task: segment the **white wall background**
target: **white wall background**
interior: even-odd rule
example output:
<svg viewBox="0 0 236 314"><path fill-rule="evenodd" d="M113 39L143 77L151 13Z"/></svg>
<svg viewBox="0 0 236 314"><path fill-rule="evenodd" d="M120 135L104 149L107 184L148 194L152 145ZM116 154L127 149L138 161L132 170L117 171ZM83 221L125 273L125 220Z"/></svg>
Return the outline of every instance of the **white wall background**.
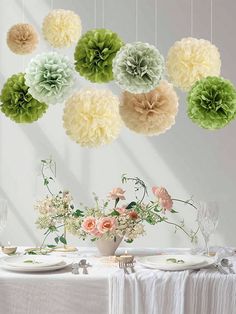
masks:
<svg viewBox="0 0 236 314"><path fill-rule="evenodd" d="M0 196L9 200L10 208L7 227L0 238L3 243L7 241L20 245L31 245L42 241L42 232L36 229L34 223L36 215L32 205L41 194L39 171L39 160L51 155L56 160L58 168L58 185L71 190L76 201L91 202L91 194L94 190L103 197L112 187L120 185L120 175L124 173L141 177L151 185L165 185L173 196L187 199L191 194L197 199L211 199L219 201L221 214L218 230L211 244L236 246L235 233L236 213L235 209L236 157L236 146L235 142L236 120L223 130L212 132L201 129L192 123L186 115L185 95L178 92L180 99L180 109L175 126L165 134L158 137L144 137L124 129L119 139L111 145L97 149L85 149L70 140L65 134L62 124L63 104L52 106L41 120L31 125L17 125L0 113ZM235 42L235 20L236 4L235 0L213 0L213 42L219 47L222 58L222 75L236 83L235 68L236 47ZM158 48L165 57L169 47L177 40L190 35L190 0L158 0L157 30ZM7 30L14 24L22 21L22 0L0 0L0 82L1 88L8 77L23 70L32 56L23 57L15 55L9 50L5 42ZM119 33L126 43L135 41L135 0L105 0L105 26ZM172 229L165 225L160 225L155 227L148 227L146 236L136 241L133 245L158 247L169 246L186 246L190 245L183 233L174 234ZM155 38L154 0L138 0L138 40L154 44ZM84 32L94 27L94 0L54 0L53 7L73 10L81 16ZM210 0L194 0L194 37L210 39ZM25 0L25 21L34 24L39 33L44 16L50 11L52 0ZM188 225L194 225L194 213L191 209L181 208ZM97 0L97 27L102 27L102 0ZM35 54L51 50L41 36L39 46ZM89 84L84 79L78 78L78 88ZM73 58L73 48L60 51ZM120 90L112 83L108 86L119 95ZM79 245L89 245L74 238L70 240Z"/></svg>

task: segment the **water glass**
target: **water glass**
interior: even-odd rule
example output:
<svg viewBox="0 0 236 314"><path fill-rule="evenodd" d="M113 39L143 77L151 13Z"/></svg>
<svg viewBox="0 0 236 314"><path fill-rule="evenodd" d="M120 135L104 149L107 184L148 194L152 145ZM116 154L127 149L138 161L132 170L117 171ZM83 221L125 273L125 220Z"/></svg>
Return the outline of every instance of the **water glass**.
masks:
<svg viewBox="0 0 236 314"><path fill-rule="evenodd" d="M209 256L209 243L210 237L214 232L218 224L219 214L219 208L217 202L213 201L208 201L210 202L199 202L198 205L198 210L197 221L205 242L205 247L206 255Z"/></svg>

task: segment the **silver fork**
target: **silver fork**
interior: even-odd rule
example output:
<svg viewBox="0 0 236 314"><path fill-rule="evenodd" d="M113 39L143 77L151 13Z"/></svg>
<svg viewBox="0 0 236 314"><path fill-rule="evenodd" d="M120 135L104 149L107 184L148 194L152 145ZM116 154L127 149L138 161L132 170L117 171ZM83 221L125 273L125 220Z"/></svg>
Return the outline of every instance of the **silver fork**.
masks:
<svg viewBox="0 0 236 314"><path fill-rule="evenodd" d="M127 263L126 263L123 261L119 261L119 268L124 270L125 275L126 274L130 274L129 273L127 269Z"/></svg>
<svg viewBox="0 0 236 314"><path fill-rule="evenodd" d="M135 273L134 264L134 263L135 262L131 261L127 263L127 267L129 267L130 268L132 273Z"/></svg>

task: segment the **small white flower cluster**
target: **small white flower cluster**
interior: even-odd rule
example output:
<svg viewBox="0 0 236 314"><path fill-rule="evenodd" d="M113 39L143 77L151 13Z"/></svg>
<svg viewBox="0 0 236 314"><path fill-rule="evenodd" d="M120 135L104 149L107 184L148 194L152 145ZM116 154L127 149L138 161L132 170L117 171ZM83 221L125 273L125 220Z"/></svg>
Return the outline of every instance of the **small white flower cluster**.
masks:
<svg viewBox="0 0 236 314"><path fill-rule="evenodd" d="M39 213L39 216L36 222L36 225L41 229L45 229L54 226L58 223L62 223L65 219L67 217L71 216L73 209L73 205L71 205L72 199L72 195L68 192L59 192L59 194L50 196L48 196L44 199L41 200L36 203L35 208Z"/></svg>

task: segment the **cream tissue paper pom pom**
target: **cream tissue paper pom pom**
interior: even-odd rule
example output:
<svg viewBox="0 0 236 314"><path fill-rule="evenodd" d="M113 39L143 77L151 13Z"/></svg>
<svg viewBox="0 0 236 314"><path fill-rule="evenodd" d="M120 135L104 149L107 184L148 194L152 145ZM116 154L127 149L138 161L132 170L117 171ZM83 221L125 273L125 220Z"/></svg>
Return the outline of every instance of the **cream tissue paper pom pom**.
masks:
<svg viewBox="0 0 236 314"><path fill-rule="evenodd" d="M9 30L7 34L7 44L9 48L13 53L23 55L32 53L36 48L38 44L39 40L38 35L35 29L32 25L28 24L21 23L14 25L9 29Z"/></svg>
<svg viewBox="0 0 236 314"><path fill-rule="evenodd" d="M217 47L212 44L208 41L203 39L198 39L189 37L191 38L184 38L180 41L175 42L175 44L170 48L168 53L167 58L166 66L168 75L171 82L176 86L185 91L188 91L193 86L195 82L205 77L210 76L220 76L221 63L220 54Z"/></svg>
<svg viewBox="0 0 236 314"><path fill-rule="evenodd" d="M171 126L175 124L175 118L177 114L178 110L178 98L176 93L171 84L164 80L162 80L157 88L148 93L144 94L133 94L127 91L123 93L123 98L122 103L120 107L120 113L123 120L126 126L133 131L147 135L158 135L166 132Z"/></svg>
<svg viewBox="0 0 236 314"><path fill-rule="evenodd" d="M84 147L98 147L98 146L110 143L118 137L121 129L122 123L119 113L119 99L111 91L107 90L84 89L78 92L77 92L68 99L65 106L63 119L64 121L64 127L68 136L79 144Z"/></svg>
<svg viewBox="0 0 236 314"><path fill-rule="evenodd" d="M44 19L42 29L43 34L45 38L54 48L58 48L69 47L74 43L78 41L81 35L82 29L80 17L72 11L68 10L58 9L59 10L54 10L49 13Z"/></svg>

